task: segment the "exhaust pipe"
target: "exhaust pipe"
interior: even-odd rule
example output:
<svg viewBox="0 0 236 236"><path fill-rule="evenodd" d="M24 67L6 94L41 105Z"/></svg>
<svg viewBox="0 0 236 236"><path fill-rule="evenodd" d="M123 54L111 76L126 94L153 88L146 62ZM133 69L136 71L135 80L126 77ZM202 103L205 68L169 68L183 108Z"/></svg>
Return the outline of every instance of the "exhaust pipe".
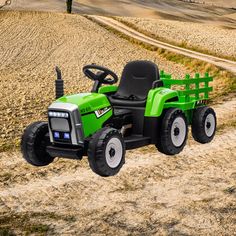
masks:
<svg viewBox="0 0 236 236"><path fill-rule="evenodd" d="M55 81L55 85L56 99L60 99L59 98L64 96L64 81L62 80L62 76L61 71L57 65L55 69L56 70L57 78Z"/></svg>

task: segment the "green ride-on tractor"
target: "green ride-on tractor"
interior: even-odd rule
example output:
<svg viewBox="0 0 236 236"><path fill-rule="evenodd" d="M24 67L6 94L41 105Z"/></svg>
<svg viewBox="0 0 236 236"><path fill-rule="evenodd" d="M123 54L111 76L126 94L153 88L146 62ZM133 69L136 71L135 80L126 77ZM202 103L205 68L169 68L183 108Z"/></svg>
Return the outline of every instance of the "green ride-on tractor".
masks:
<svg viewBox="0 0 236 236"><path fill-rule="evenodd" d="M48 109L48 122L35 122L26 128L22 137L21 150L26 161L35 166L45 166L51 163L57 157L80 159L84 156L88 156L89 165L94 172L103 177L113 176L118 173L125 162L125 151L154 144L160 152L170 156L180 153L185 146L188 134L188 126L191 125L193 138L200 143L208 143L213 139L216 129L216 116L214 110L206 106L212 88L208 85L213 79L206 73L203 78L196 74L193 79L188 75L183 79L174 79L163 71L159 72L157 65L149 61L134 61L128 63L124 69L118 86L113 85L119 81L117 75L109 69L94 64L85 66L82 71L88 78L95 81L91 92L64 96L63 82L59 68L57 66L56 95L56 101L51 104Z"/></svg>

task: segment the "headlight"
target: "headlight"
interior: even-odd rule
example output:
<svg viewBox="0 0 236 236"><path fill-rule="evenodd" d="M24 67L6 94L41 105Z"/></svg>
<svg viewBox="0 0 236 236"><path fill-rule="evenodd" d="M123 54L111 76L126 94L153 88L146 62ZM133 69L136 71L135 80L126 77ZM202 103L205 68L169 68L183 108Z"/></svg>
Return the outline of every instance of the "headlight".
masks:
<svg viewBox="0 0 236 236"><path fill-rule="evenodd" d="M69 114L65 112L59 112L49 111L48 115L49 113L49 117L66 118L70 117L69 116Z"/></svg>

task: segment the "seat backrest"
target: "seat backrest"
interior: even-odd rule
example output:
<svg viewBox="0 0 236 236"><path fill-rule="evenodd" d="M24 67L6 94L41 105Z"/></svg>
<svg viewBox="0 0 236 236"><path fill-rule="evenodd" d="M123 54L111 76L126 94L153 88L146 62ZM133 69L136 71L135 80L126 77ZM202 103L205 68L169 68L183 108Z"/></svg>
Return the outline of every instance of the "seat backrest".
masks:
<svg viewBox="0 0 236 236"><path fill-rule="evenodd" d="M117 93L115 95L118 99L118 97L122 98L123 97L124 99L131 96L135 96L138 100L145 100L147 97L149 91L152 87L153 82L160 79L159 72L158 68L156 64L150 61L132 61L127 64L124 69L122 75L118 89Z"/></svg>

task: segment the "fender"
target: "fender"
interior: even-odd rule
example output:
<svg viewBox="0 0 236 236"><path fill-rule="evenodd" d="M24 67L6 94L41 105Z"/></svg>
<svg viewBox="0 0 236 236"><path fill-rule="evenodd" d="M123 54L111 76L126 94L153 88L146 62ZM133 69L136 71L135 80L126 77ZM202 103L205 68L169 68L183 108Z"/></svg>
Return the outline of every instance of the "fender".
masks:
<svg viewBox="0 0 236 236"><path fill-rule="evenodd" d="M178 93L177 91L166 88L160 87L162 88L158 88L150 90L148 94L147 102L145 112L145 117L157 117L161 116L162 113L164 108L165 102L170 99L178 97Z"/></svg>
<svg viewBox="0 0 236 236"><path fill-rule="evenodd" d="M100 87L98 93L103 94L109 93L113 93L117 92L118 88L118 86L112 85L108 86L104 86Z"/></svg>

